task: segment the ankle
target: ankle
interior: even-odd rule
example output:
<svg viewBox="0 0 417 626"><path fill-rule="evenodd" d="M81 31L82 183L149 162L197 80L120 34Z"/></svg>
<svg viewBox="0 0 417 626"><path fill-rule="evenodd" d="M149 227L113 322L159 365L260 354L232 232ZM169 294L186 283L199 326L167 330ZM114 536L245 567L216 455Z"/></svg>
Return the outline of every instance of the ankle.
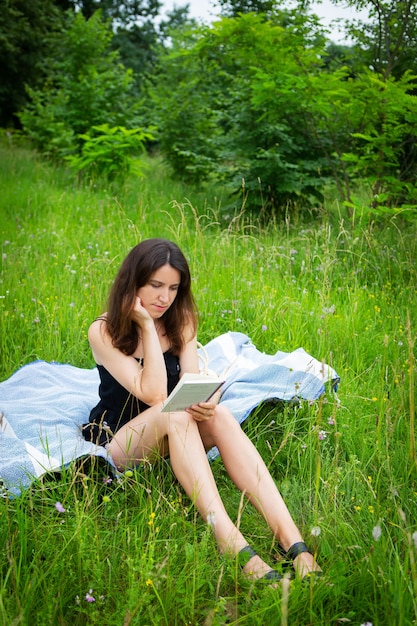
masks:
<svg viewBox="0 0 417 626"><path fill-rule="evenodd" d="M302 552L294 558L293 563L293 567L296 573L302 577L303 577L313 572L318 572L322 570L317 563L314 555L309 552Z"/></svg>

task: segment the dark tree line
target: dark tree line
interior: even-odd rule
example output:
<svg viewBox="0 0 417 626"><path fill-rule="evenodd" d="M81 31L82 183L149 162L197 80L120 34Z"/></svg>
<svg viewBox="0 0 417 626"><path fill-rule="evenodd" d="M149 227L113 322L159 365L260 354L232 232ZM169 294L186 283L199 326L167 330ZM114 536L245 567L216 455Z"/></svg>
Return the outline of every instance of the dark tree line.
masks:
<svg viewBox="0 0 417 626"><path fill-rule="evenodd" d="M119 50L121 63L134 70L137 91L143 76L157 61L155 49L158 44L167 34L170 29L188 21L188 13L186 9L178 9L172 12L165 21L156 19L160 14L162 4L157 0L128 0L122 3L116 0L0 0L0 127L19 125L18 113L28 101L27 86L33 89L39 86L48 78L51 63L59 53L61 34L68 26L69 14L81 13L87 20L99 11L102 20L110 24L114 36L110 44L113 50Z"/></svg>

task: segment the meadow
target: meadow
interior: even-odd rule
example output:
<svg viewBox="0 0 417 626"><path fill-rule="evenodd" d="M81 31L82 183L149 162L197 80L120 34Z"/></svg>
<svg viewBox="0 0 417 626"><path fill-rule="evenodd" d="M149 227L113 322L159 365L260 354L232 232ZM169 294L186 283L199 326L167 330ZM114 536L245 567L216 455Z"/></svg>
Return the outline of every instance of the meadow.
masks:
<svg viewBox="0 0 417 626"><path fill-rule="evenodd" d="M5 380L24 364L39 359L89 368L94 366L86 336L89 323L104 310L108 288L126 252L142 238L161 236L177 241L190 262L200 314L199 340L203 343L228 330L245 332L262 352L291 351L299 347L336 368L341 380L337 396L328 391L318 402L285 407L267 404L256 409L243 426L260 450L308 544L313 548L326 575L311 582L296 580L275 587L243 581L235 560L219 556L212 533L179 487L166 460L125 473L120 480L107 481L107 468L97 463L76 463L58 475L38 480L18 498L0 497L0 623L6 626L93 625L120 626L139 625L295 625L410 626L417 623L417 485L415 427L415 356L417 293L417 225L393 217L375 222L364 212L349 216L333 197L313 215L291 215L267 224L226 210L228 200L222 188L207 185L195 189L173 181L160 158L149 159L144 179L129 179L121 186L80 183L67 171L44 162L22 146L3 146L0 151L0 380ZM265 523L234 488L219 459L212 467L228 510L263 557L270 559L277 553Z"/></svg>

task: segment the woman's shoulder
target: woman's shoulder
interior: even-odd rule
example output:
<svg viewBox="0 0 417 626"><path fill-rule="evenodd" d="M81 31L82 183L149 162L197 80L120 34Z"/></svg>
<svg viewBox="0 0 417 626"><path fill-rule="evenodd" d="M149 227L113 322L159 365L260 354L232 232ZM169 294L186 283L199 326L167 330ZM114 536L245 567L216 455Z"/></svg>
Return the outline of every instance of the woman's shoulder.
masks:
<svg viewBox="0 0 417 626"><path fill-rule="evenodd" d="M101 328L106 326L107 318L107 314L105 313L96 318L92 321L89 328Z"/></svg>
<svg viewBox="0 0 417 626"><path fill-rule="evenodd" d="M103 340L108 334L107 325L107 318L105 313L96 318L90 325L88 331L88 338L90 342L99 339Z"/></svg>

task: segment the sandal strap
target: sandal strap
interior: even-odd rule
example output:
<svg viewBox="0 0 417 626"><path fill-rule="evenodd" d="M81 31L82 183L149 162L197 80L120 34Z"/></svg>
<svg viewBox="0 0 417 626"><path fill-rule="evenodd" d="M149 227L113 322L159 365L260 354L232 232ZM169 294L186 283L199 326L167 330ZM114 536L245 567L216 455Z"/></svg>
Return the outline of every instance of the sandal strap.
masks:
<svg viewBox="0 0 417 626"><path fill-rule="evenodd" d="M257 556L259 554L250 546L248 545L239 551L238 556L239 565L242 570L253 556ZM280 573L272 569L266 573L260 580L275 581L280 580L284 577Z"/></svg>
<svg viewBox="0 0 417 626"><path fill-rule="evenodd" d="M294 543L286 552L280 544L278 544L278 552L283 556L292 562L300 554L306 552L312 554L311 551L303 541Z"/></svg>
<svg viewBox="0 0 417 626"><path fill-rule="evenodd" d="M251 546L247 545L238 552L238 558L239 566L240 566L242 570L250 560L252 557L257 555L257 553Z"/></svg>
<svg viewBox="0 0 417 626"><path fill-rule="evenodd" d="M261 580L282 580L283 577L284 576L277 571L272 569L264 575Z"/></svg>

